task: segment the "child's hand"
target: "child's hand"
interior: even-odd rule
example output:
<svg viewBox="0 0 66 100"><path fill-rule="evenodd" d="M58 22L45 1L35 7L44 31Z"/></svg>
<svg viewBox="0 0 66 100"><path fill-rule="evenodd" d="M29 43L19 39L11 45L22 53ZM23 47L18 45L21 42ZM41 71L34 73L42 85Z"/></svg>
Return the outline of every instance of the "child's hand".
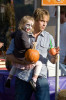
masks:
<svg viewBox="0 0 66 100"><path fill-rule="evenodd" d="M35 44L36 46L37 42L33 42L33 46Z"/></svg>

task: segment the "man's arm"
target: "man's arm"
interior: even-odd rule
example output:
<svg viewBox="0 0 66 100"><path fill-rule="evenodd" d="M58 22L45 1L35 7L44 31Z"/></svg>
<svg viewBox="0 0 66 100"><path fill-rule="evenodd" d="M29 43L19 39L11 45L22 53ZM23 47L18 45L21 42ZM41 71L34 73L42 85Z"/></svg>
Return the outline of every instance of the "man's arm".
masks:
<svg viewBox="0 0 66 100"><path fill-rule="evenodd" d="M58 46L56 49L56 55L52 56L49 56L50 62L54 64L57 62L58 58L57 54L59 54L60 48Z"/></svg>
<svg viewBox="0 0 66 100"><path fill-rule="evenodd" d="M34 63L28 62L25 60L20 60L16 58L13 54L8 54L10 55L6 55L6 59L7 59L12 62L17 63L23 65L24 65L25 69L26 69L29 70L27 69L32 69L33 65L32 64ZM22 69L21 67L20 69Z"/></svg>
<svg viewBox="0 0 66 100"><path fill-rule="evenodd" d="M9 47L6 53L6 59L7 59L12 62L15 63L22 64L23 65L27 65L25 66L26 68L27 69L31 69L32 68L32 64L34 63L28 62L25 60L20 60L16 58L13 54L14 46L14 39L12 39Z"/></svg>
<svg viewBox="0 0 66 100"><path fill-rule="evenodd" d="M57 55L53 56L52 56L50 60L51 63L54 64L56 63L58 59Z"/></svg>
<svg viewBox="0 0 66 100"><path fill-rule="evenodd" d="M52 47L54 47L56 48L56 54L57 55L53 56L48 53L48 59L49 59L51 63L55 64L57 62L58 58L57 54L59 54L60 48L59 47L55 47L55 46L55 42L53 37L54 36L50 35L50 39L52 44ZM49 45L49 50L51 48L51 45Z"/></svg>
<svg viewBox="0 0 66 100"><path fill-rule="evenodd" d="M6 54L6 59L7 59L12 62L20 64L25 65L24 60L23 61L19 60L12 54L8 54L7 56Z"/></svg>
<svg viewBox="0 0 66 100"><path fill-rule="evenodd" d="M23 64L24 62L19 60L13 55L14 47L14 39L12 39L8 49L6 53L6 59L7 59L12 62L20 64Z"/></svg>

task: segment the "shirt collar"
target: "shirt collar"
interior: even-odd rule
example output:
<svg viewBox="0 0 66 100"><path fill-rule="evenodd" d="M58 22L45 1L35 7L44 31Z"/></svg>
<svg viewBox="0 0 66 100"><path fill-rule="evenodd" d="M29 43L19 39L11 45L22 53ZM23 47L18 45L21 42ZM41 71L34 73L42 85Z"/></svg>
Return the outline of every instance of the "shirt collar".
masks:
<svg viewBox="0 0 66 100"><path fill-rule="evenodd" d="M40 35L42 35L44 38L45 33L43 30Z"/></svg>
<svg viewBox="0 0 66 100"><path fill-rule="evenodd" d="M44 37L45 33L45 31L43 31L39 34ZM33 33L29 35L32 35L34 38L33 34Z"/></svg>

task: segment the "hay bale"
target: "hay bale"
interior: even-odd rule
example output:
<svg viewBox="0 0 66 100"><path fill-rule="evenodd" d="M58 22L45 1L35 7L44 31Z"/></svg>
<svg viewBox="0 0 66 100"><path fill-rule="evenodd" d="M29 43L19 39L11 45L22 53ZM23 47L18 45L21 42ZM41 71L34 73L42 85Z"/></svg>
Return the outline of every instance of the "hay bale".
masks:
<svg viewBox="0 0 66 100"><path fill-rule="evenodd" d="M58 95L58 100L66 100L66 89L64 89L60 91Z"/></svg>

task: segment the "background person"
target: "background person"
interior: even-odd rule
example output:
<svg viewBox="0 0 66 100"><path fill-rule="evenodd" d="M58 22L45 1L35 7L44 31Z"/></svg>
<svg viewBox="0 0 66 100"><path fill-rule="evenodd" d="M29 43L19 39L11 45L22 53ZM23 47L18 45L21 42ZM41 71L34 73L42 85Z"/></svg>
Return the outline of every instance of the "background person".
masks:
<svg viewBox="0 0 66 100"><path fill-rule="evenodd" d="M60 24L61 22L60 27L60 61L61 63L65 63L66 65L66 6L61 6L60 11Z"/></svg>
<svg viewBox="0 0 66 100"><path fill-rule="evenodd" d="M4 38L2 37L0 37L0 55L5 54L4 53L3 51L4 47ZM3 56L4 56L5 55L3 55Z"/></svg>
<svg viewBox="0 0 66 100"><path fill-rule="evenodd" d="M61 6L60 9L60 63L66 63L66 6ZM56 42L56 39L55 40Z"/></svg>

